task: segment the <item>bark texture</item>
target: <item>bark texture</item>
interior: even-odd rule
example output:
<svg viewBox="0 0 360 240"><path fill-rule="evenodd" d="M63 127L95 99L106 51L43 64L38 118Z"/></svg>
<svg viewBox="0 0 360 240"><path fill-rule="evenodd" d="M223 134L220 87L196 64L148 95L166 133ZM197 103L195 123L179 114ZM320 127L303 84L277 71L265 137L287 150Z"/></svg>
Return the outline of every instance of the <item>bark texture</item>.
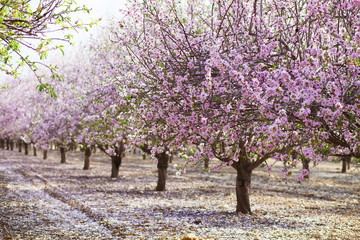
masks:
<svg viewBox="0 0 360 240"><path fill-rule="evenodd" d="M18 152L22 152L22 140L18 140L18 150L19 148Z"/></svg>
<svg viewBox="0 0 360 240"><path fill-rule="evenodd" d="M66 163L66 149L64 147L60 147L61 161L61 163Z"/></svg>
<svg viewBox="0 0 360 240"><path fill-rule="evenodd" d="M86 147L85 152L84 166L83 169L85 170L89 170L90 168L90 159L92 151L91 147Z"/></svg>
<svg viewBox="0 0 360 240"><path fill-rule="evenodd" d="M28 149L28 145L30 145L24 142L24 149L25 155L28 155L29 154Z"/></svg>
<svg viewBox="0 0 360 240"><path fill-rule="evenodd" d="M35 146L33 146L33 155L36 156L37 156L37 150Z"/></svg>
<svg viewBox="0 0 360 240"><path fill-rule="evenodd" d="M49 150L45 149L43 151L43 159L46 160L48 156L48 151Z"/></svg>
<svg viewBox="0 0 360 240"><path fill-rule="evenodd" d="M157 166L158 170L158 180L157 184L156 191L165 191L167 172L168 164L169 160L169 156L165 153L167 152L162 152L164 153L158 154L156 156L158 160Z"/></svg>
<svg viewBox="0 0 360 240"><path fill-rule="evenodd" d="M343 156L342 159L342 171L340 172L345 173L346 173L346 169L348 168L348 170L350 166L351 156Z"/></svg>
<svg viewBox="0 0 360 240"><path fill-rule="evenodd" d="M121 165L122 159L122 155L118 156L118 155L114 156L111 156L112 164L111 178L118 178L119 173L119 169Z"/></svg>
<svg viewBox="0 0 360 240"><path fill-rule="evenodd" d="M12 140L10 140L10 150L12 150L13 152L14 148L14 141Z"/></svg>
<svg viewBox="0 0 360 240"><path fill-rule="evenodd" d="M251 179L252 171L248 169L248 164L246 159L243 159L238 162L234 162L232 165L236 170L237 171L236 184L236 193L237 201L236 212L239 213L247 214L251 214L251 210L249 196L251 183Z"/></svg>
<svg viewBox="0 0 360 240"><path fill-rule="evenodd" d="M206 157L204 159L204 168L205 170L209 168L209 159L210 158Z"/></svg>

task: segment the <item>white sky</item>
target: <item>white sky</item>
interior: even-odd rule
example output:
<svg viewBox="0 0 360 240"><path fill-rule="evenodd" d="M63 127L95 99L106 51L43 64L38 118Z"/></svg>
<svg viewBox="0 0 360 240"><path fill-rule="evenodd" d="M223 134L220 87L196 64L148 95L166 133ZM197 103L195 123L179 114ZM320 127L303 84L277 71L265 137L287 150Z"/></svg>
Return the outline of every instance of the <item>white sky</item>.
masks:
<svg viewBox="0 0 360 240"><path fill-rule="evenodd" d="M76 1L78 5L85 5L89 8L93 8L92 9L91 15L94 15L96 17L105 17L106 14L112 14L116 12L125 5L126 1L127 0L78 0Z"/></svg>
<svg viewBox="0 0 360 240"><path fill-rule="evenodd" d="M90 21L90 19L97 19L101 18L102 19L97 26L94 26L87 32L83 30L76 32L73 31L71 32L74 37L73 41L76 46L64 49L65 53L65 59L68 51L68 55L70 50L71 54L78 49L80 44L86 44L87 41L92 34L96 34L97 30L106 26L106 18L116 17L119 16L119 9L124 8L127 0L75 0L79 7L85 5L90 9L91 9L90 14L84 13L80 13L73 16L73 19L79 18L84 22Z"/></svg>

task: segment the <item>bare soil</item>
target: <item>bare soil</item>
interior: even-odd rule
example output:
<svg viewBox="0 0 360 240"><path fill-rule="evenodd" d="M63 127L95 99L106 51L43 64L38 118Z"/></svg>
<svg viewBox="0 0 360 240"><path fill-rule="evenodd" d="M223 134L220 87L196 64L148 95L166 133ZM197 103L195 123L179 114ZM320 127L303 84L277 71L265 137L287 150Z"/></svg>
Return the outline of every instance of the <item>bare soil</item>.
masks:
<svg viewBox="0 0 360 240"><path fill-rule="evenodd" d="M92 156L91 170L83 170L83 152L67 152L67 164L60 164L60 152L50 151L48 160L42 160L41 157L26 156L16 151L0 150L0 239L360 239L360 168L355 162L347 173L340 173L341 163L323 162L311 169L311 179L301 183L296 182L297 171L286 181L277 173L282 164L276 164L273 171L270 175L262 169L254 170L251 193L252 215L235 215L235 171L230 168L205 173L198 167L188 169L187 173L177 176L174 165L183 166L182 159L175 159L168 171L167 189L164 193L154 191L157 179L156 165L149 158L143 161L141 156L128 153L123 162L118 179L110 179L111 167L110 159L99 152ZM214 160L211 165L217 164Z"/></svg>

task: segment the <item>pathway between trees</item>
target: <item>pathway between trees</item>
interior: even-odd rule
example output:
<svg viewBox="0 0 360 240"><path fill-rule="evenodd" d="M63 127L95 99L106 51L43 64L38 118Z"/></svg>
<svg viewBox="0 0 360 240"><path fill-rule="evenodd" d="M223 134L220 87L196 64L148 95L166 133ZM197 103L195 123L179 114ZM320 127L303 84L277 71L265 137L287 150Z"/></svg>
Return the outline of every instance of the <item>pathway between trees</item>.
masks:
<svg viewBox="0 0 360 240"><path fill-rule="evenodd" d="M235 215L235 195L234 179L236 175L234 169L228 168L206 174L201 172L200 168L189 169L185 175L177 176L175 167L170 166L168 171L167 192L154 192L157 179L157 167L150 159L142 160L141 155L127 154L120 169L120 178L110 179L111 163L109 158L99 153L92 155L91 170L82 171L84 152L68 152L68 164L60 164L60 156L58 152L51 151L47 160L14 151L0 150L0 239L162 239L180 239L189 234L193 234L202 239L349 239L360 239L360 171L354 167L346 173L340 173L341 163L321 162L317 168L311 168L310 180L299 184L296 180L296 172L285 182L278 174L281 164L274 166L274 172L269 176L263 169L255 170L250 197L254 215ZM175 158L173 164L180 166L183 162Z"/></svg>
<svg viewBox="0 0 360 240"><path fill-rule="evenodd" d="M11 161L1 156L0 169L0 194L1 198L0 217L1 235L0 239L15 239L19 238L26 239L33 239L37 238L46 239L63 239L76 238L93 239L106 238L110 239L115 237L111 233L111 231L86 209L74 204L70 196L54 186L43 177L25 165L19 163L17 158L24 157L20 155L12 157Z"/></svg>

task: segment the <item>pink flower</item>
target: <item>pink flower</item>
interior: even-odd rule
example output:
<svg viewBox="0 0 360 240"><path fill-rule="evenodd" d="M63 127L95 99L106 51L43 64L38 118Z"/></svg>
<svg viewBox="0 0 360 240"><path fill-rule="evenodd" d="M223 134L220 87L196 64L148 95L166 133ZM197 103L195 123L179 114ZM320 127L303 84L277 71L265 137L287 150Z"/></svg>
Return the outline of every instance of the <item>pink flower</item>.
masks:
<svg viewBox="0 0 360 240"><path fill-rule="evenodd" d="M201 119L201 123L205 125L207 122L207 118L202 117Z"/></svg>
<svg viewBox="0 0 360 240"><path fill-rule="evenodd" d="M196 159L202 159L203 157L201 153L202 152L196 152L194 155Z"/></svg>
<svg viewBox="0 0 360 240"><path fill-rule="evenodd" d="M223 130L224 132L228 132L230 129L230 128L229 124L228 124L224 126Z"/></svg>
<svg viewBox="0 0 360 240"><path fill-rule="evenodd" d="M227 113L231 111L231 107L232 109L230 102L225 108L225 110Z"/></svg>
<svg viewBox="0 0 360 240"><path fill-rule="evenodd" d="M297 181L300 182L304 181L304 176L302 174L297 177Z"/></svg>

